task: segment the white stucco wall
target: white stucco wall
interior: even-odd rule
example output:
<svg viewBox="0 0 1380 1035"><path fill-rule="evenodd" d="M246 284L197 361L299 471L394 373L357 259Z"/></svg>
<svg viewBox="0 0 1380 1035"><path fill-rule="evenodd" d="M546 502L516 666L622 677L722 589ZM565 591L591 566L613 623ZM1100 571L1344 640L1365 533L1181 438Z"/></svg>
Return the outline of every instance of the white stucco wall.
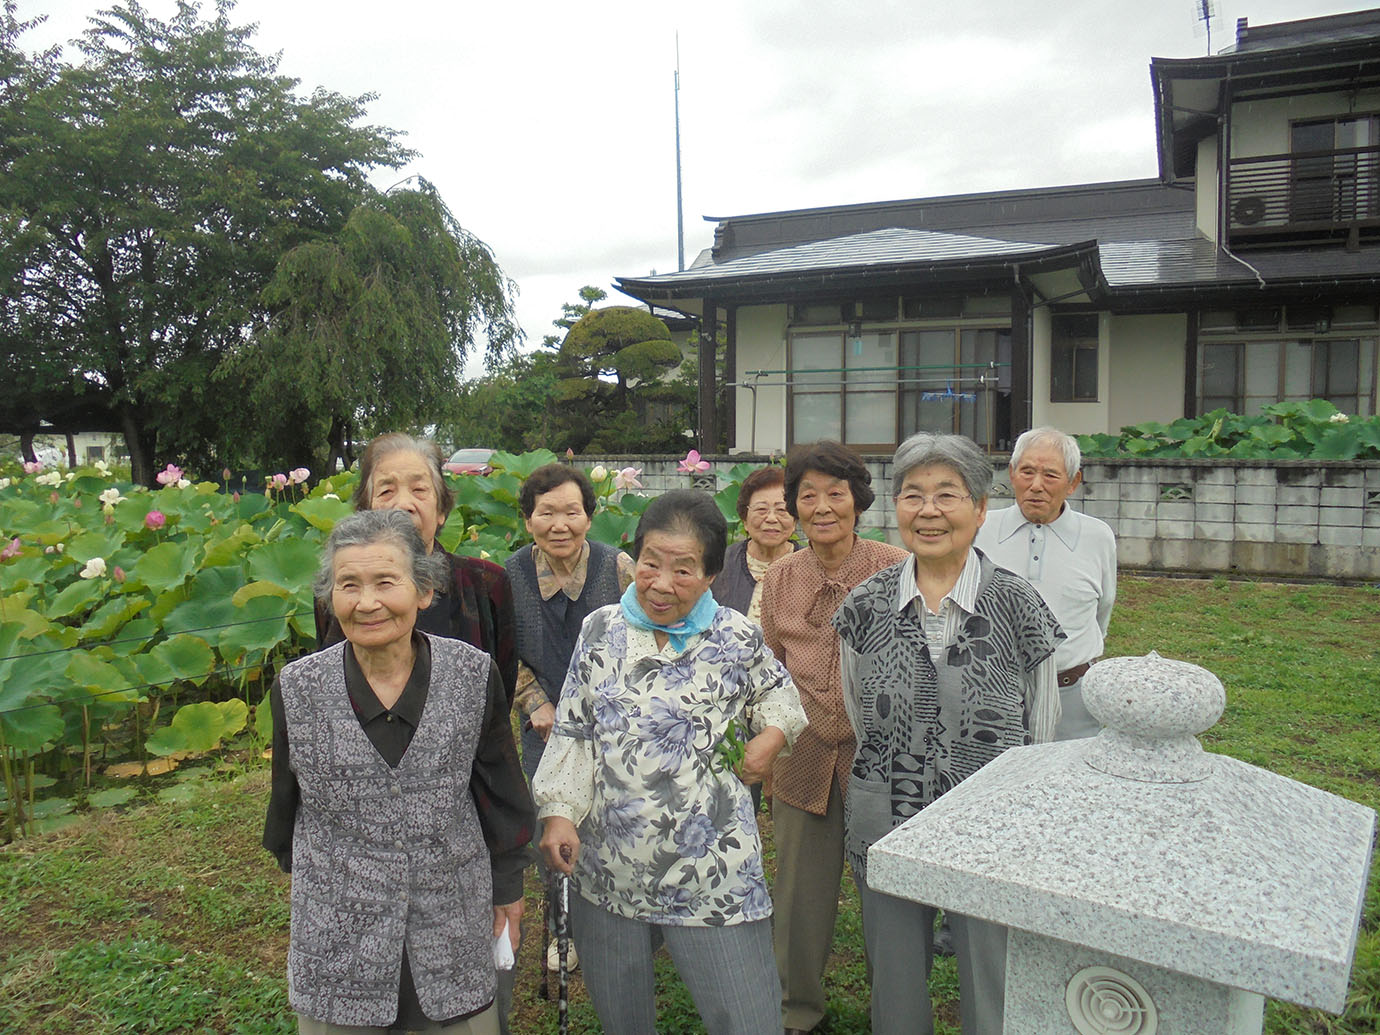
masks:
<svg viewBox="0 0 1380 1035"><path fill-rule="evenodd" d="M1218 174L1217 161L1218 149L1216 137L1200 141L1197 151L1195 171L1195 214L1197 231L1210 241L1217 242L1218 203Z"/></svg>
<svg viewBox="0 0 1380 1035"><path fill-rule="evenodd" d="M734 394L736 409L736 441L730 444L731 451L766 453L784 451L786 444L786 394L783 374L763 376L763 382L774 382L775 386L765 385L756 389L756 421L754 438L753 392L746 388L735 388ZM737 382L750 382L749 370L781 370L787 367L787 308L784 304L740 307L737 312L736 334L737 348Z"/></svg>
<svg viewBox="0 0 1380 1035"><path fill-rule="evenodd" d="M1187 316L1183 314L1136 316L1109 316L1104 341L1109 342L1107 372L1109 379L1108 404L1104 427L1099 430L1112 434L1126 425L1152 420L1167 422L1183 416Z"/></svg>
<svg viewBox="0 0 1380 1035"><path fill-rule="evenodd" d="M1108 340L1109 314L1099 315L1098 380L1098 397L1096 401L1082 402L1053 402L1050 398L1051 340L1051 322L1047 308L1035 309L1032 346L1032 426L1052 425L1070 434L1089 434L1105 431L1108 411L1109 379Z"/></svg>
<svg viewBox="0 0 1380 1035"><path fill-rule="evenodd" d="M1341 93L1317 94L1262 100L1252 100L1235 104L1232 109L1231 154L1233 158L1285 154L1290 150L1290 121L1296 120L1374 111L1380 107L1380 90L1366 90L1352 97Z"/></svg>

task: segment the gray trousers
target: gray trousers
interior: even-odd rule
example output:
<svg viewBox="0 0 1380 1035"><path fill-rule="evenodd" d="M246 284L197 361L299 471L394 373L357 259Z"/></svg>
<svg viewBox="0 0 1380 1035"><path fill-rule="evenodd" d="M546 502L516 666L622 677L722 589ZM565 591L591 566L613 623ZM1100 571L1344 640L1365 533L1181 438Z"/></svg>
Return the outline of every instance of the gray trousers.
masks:
<svg viewBox="0 0 1380 1035"><path fill-rule="evenodd" d="M435 1025L419 1030L428 1035L498 1035L497 1013L492 1004L488 1009L474 1016L450 1025ZM378 1035L418 1029L394 1029L386 1027L337 1025L300 1016L298 1018L299 1035Z"/></svg>
<svg viewBox="0 0 1380 1035"><path fill-rule="evenodd" d="M1060 688L1061 717L1056 727L1054 740L1061 741L1079 739L1096 736L1102 729L1101 725L1086 708L1082 693L1082 678L1070 686Z"/></svg>
<svg viewBox="0 0 1380 1035"><path fill-rule="evenodd" d="M606 1035L654 1035L656 1028L655 989L653 953L664 942L679 974L688 989L709 1035L780 1035L780 991L771 945L770 920L764 920L720 927L658 925L620 917L572 893L571 906L585 987Z"/></svg>
<svg viewBox="0 0 1380 1035"><path fill-rule="evenodd" d="M822 981L832 944L843 869L844 822L842 798L836 778L832 781L826 815L819 816L789 805L774 796L772 806L776 855L776 879L773 891L774 946L783 994L782 1005L785 1027L812 1030L826 1014L826 996Z"/></svg>
<svg viewBox="0 0 1380 1035"><path fill-rule="evenodd" d="M936 908L873 891L857 880L862 911L864 940L873 966L871 1013L873 1035L932 1035L934 1026L927 984L933 957L932 941ZM999 1035L1003 1029L1007 929L1003 926L948 912L949 927L954 941L960 988L960 1009L963 1035Z"/></svg>

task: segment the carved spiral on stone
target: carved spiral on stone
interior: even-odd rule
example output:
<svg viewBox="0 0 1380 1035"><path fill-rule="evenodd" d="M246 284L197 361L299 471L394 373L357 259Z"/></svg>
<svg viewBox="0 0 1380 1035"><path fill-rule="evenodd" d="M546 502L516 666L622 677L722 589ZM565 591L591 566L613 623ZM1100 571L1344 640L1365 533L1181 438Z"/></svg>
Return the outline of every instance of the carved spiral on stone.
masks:
<svg viewBox="0 0 1380 1035"><path fill-rule="evenodd" d="M1153 1001L1143 986L1124 973L1108 967L1089 967L1078 972L1069 981L1066 991L1066 1004L1071 1021L1079 1035L1154 1035L1157 1028L1157 1014Z"/></svg>

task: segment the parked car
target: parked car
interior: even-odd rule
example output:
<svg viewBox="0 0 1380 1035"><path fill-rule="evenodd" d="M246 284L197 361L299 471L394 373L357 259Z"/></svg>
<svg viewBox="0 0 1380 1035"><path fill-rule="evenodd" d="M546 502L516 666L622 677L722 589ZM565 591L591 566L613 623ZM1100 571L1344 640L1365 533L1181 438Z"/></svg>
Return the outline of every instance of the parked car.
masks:
<svg viewBox="0 0 1380 1035"><path fill-rule="evenodd" d="M486 448L467 448L456 451L443 466L446 471L455 474L468 474L487 475L493 472L493 468L489 462L494 450Z"/></svg>

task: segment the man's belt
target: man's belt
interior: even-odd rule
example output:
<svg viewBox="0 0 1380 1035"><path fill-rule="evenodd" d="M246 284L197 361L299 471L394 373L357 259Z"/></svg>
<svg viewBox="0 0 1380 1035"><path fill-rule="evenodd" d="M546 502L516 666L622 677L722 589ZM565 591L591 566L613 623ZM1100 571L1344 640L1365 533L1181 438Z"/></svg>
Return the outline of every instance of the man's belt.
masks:
<svg viewBox="0 0 1380 1035"><path fill-rule="evenodd" d="M1057 674L1057 683L1060 688L1066 688L1078 682L1089 669L1091 665L1090 661L1089 663L1084 663Z"/></svg>

